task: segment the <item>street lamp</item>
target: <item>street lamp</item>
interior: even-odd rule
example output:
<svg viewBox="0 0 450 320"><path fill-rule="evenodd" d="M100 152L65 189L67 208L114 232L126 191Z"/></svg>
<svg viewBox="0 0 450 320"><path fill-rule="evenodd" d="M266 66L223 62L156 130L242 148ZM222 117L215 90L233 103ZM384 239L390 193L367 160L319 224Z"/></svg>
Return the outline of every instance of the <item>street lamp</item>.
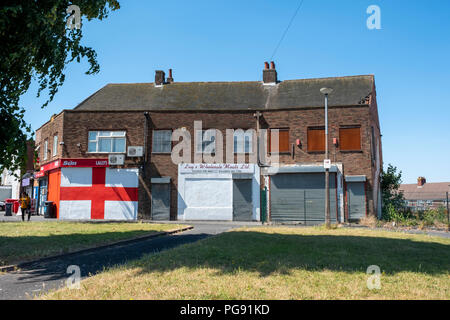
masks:
<svg viewBox="0 0 450 320"><path fill-rule="evenodd" d="M328 146L328 95L335 91L331 88L323 88L319 90L325 97L325 158L324 160L325 174L325 219L326 227L329 228L331 227L330 218L330 206L329 183L329 172L330 166Z"/></svg>

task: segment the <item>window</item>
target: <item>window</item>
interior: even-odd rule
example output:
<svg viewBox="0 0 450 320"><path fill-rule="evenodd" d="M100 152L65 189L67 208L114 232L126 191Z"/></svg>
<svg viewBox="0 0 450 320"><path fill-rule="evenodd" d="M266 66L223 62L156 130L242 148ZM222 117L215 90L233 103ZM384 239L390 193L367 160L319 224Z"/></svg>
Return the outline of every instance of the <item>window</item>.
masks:
<svg viewBox="0 0 450 320"><path fill-rule="evenodd" d="M152 148L152 152L155 153L171 153L172 145L171 137L172 135L172 131L170 130L153 130Z"/></svg>
<svg viewBox="0 0 450 320"><path fill-rule="evenodd" d="M433 204L433 200L428 200L426 201L427 205L432 206Z"/></svg>
<svg viewBox="0 0 450 320"><path fill-rule="evenodd" d="M215 153L215 144L216 134L214 129L210 129L208 130L196 131L196 152L199 153L207 153L211 154Z"/></svg>
<svg viewBox="0 0 450 320"><path fill-rule="evenodd" d="M58 137L56 134L53 138L53 143L52 156L56 156L57 152L58 144Z"/></svg>
<svg viewBox="0 0 450 320"><path fill-rule="evenodd" d="M268 139L269 147L268 145L269 152L274 153L288 153L290 152L289 143L289 129L270 129L268 132ZM278 150L272 150L272 131L276 130L278 130L279 137L278 146ZM274 136L276 135L275 131L273 134Z"/></svg>
<svg viewBox="0 0 450 320"><path fill-rule="evenodd" d="M48 140L45 140L44 143L43 156L43 160L47 160L48 146Z"/></svg>
<svg viewBox="0 0 450 320"><path fill-rule="evenodd" d="M343 151L360 151L361 149L361 140L360 127L349 127L345 128L340 128L339 133L339 140L340 150Z"/></svg>
<svg viewBox="0 0 450 320"><path fill-rule="evenodd" d="M126 131L89 131L88 152L93 153L125 153L126 147Z"/></svg>
<svg viewBox="0 0 450 320"><path fill-rule="evenodd" d="M241 129L234 131L234 153L250 153L252 152L253 130L249 130L245 131Z"/></svg>
<svg viewBox="0 0 450 320"><path fill-rule="evenodd" d="M307 135L307 151L310 152L324 152L325 150L325 131L324 127L314 127L312 128L308 128Z"/></svg>

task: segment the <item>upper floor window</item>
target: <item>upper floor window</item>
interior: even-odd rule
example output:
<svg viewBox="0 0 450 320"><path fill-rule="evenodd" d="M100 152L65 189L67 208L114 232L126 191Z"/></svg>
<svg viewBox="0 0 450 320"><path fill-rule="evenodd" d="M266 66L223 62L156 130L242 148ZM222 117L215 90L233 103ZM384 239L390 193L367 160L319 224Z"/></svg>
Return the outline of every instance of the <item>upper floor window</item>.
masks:
<svg viewBox="0 0 450 320"><path fill-rule="evenodd" d="M245 131L241 129L235 131L233 135L234 141L234 153L251 153L252 151L253 131L251 130Z"/></svg>
<svg viewBox="0 0 450 320"><path fill-rule="evenodd" d="M307 151L310 152L324 152L325 150L325 128L323 127L312 127L307 129Z"/></svg>
<svg viewBox="0 0 450 320"><path fill-rule="evenodd" d="M43 156L43 160L47 160L48 148L48 140L46 140L44 141Z"/></svg>
<svg viewBox="0 0 450 320"><path fill-rule="evenodd" d="M93 153L125 153L126 149L126 131L89 131L88 152Z"/></svg>
<svg viewBox="0 0 450 320"><path fill-rule="evenodd" d="M58 136L56 135L55 134L53 138L53 142L52 155L53 157L57 155L58 145Z"/></svg>
<svg viewBox="0 0 450 320"><path fill-rule="evenodd" d="M354 126L356 127L344 127L339 129L339 142L340 150L343 151L360 151L361 149L361 136L360 132L361 128L358 126Z"/></svg>
<svg viewBox="0 0 450 320"><path fill-rule="evenodd" d="M171 138L172 134L172 130L153 130L152 148L152 152L155 153L171 153L172 143Z"/></svg>
<svg viewBox="0 0 450 320"><path fill-rule="evenodd" d="M290 152L289 145L289 129L270 129L268 132L268 139L269 147L268 145L269 152L274 153L286 153ZM272 146L272 142L273 140L276 136L276 131L278 131L278 147L277 149L276 144L275 142L273 148Z"/></svg>
<svg viewBox="0 0 450 320"><path fill-rule="evenodd" d="M216 133L214 129L210 129L208 130L197 130L196 133L196 152L199 153L206 153L211 154L215 153L216 141Z"/></svg>

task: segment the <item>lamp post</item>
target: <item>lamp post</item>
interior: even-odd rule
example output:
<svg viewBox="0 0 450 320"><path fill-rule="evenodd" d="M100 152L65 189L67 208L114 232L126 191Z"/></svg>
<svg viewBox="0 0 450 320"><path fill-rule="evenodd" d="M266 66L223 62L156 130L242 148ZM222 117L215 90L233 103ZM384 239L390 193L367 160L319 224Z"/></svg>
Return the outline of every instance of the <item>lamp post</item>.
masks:
<svg viewBox="0 0 450 320"><path fill-rule="evenodd" d="M323 88L319 90L325 97L325 157L324 161L325 173L325 223L327 228L331 228L330 217L330 205L329 182L329 168L330 170L329 161L328 138L328 95L333 92L333 88ZM325 162L328 162L327 166Z"/></svg>

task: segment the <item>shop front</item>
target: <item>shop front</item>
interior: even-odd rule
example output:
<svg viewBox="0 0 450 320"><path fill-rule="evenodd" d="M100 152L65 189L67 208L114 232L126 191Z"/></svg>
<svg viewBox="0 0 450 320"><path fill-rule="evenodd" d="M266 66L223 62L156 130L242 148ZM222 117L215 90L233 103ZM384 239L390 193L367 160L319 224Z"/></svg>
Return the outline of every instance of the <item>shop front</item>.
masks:
<svg viewBox="0 0 450 320"><path fill-rule="evenodd" d="M40 170L48 177L46 186L43 178L41 190L46 187L46 200L53 202L53 208L56 212L56 218L64 220L87 220L91 219L124 220L136 220L138 205L138 178L139 170L135 168L128 168L118 169L109 167L108 159L61 159L43 166Z"/></svg>
<svg viewBox="0 0 450 320"><path fill-rule="evenodd" d="M260 221L260 172L259 167L253 164L179 164L178 169L178 220L204 220L227 221Z"/></svg>
<svg viewBox="0 0 450 320"><path fill-rule="evenodd" d="M325 173L323 166L315 165L293 165L287 166L265 168L263 174L266 180L266 185L269 186L269 203L270 217L271 221L279 223L291 223L314 224L323 223L325 220ZM332 223L344 222L344 211L342 164L331 165L329 182L330 206L330 219Z"/></svg>

